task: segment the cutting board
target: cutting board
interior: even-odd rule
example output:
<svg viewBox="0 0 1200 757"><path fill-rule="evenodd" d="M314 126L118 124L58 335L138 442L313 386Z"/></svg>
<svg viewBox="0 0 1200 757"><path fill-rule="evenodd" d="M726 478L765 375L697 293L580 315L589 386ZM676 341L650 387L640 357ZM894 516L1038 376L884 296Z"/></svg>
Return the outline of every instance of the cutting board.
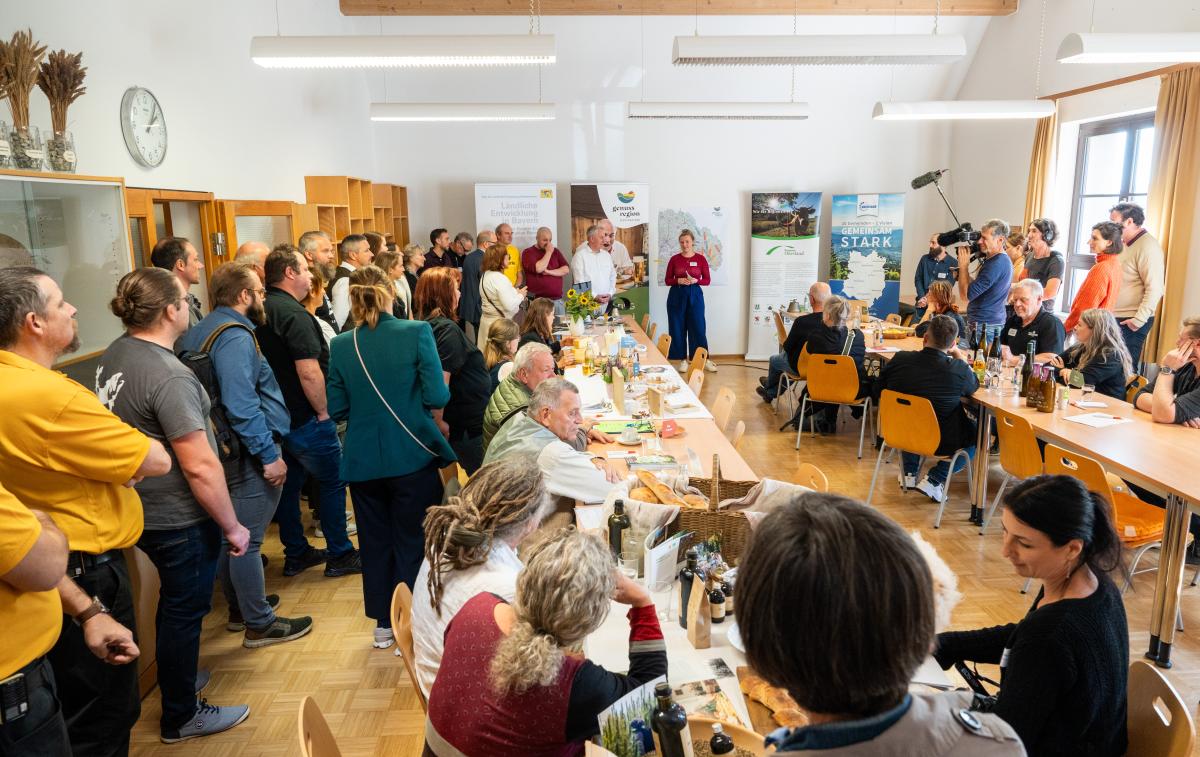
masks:
<svg viewBox="0 0 1200 757"><path fill-rule="evenodd" d="M779 727L772 717L771 711L761 703L752 699L747 695L743 694L746 705L751 721L752 730L762 735L766 736ZM752 672L749 666L737 666L736 671L740 687L742 680L749 676Z"/></svg>

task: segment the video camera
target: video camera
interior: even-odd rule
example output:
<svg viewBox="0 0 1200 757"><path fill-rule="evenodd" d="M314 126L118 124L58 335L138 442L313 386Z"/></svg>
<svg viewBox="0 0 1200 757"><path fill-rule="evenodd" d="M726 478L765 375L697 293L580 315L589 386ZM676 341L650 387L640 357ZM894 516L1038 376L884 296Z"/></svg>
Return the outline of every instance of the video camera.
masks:
<svg viewBox="0 0 1200 757"><path fill-rule="evenodd" d="M984 258L985 254L980 243L981 237L981 232L975 231L970 223L962 223L961 225L937 236L937 245L947 249L962 247L969 247L972 262Z"/></svg>

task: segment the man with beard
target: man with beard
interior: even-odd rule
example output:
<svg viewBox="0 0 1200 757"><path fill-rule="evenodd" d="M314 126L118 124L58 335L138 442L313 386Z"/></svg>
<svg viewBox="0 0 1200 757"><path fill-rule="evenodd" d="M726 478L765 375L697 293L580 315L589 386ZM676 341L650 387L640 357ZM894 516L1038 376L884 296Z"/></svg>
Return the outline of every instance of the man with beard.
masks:
<svg viewBox="0 0 1200 757"><path fill-rule="evenodd" d="M315 315L337 331L337 323L333 316L332 305L329 293L336 270L333 242L326 232L317 230L304 232L299 239L298 249L306 258L310 268L317 271L325 284L322 304L316 308Z"/></svg>
<svg viewBox="0 0 1200 757"><path fill-rule="evenodd" d="M616 238L615 227L609 219L601 219L598 223L604 234L603 243L604 248L609 251L613 264L619 279L632 275L634 266L628 250L625 245Z"/></svg>
<svg viewBox="0 0 1200 757"><path fill-rule="evenodd" d="M926 295L931 284L938 280L944 280L954 284L957 279L957 259L948 256L945 248L939 245L937 241L938 234L933 234L930 239L928 253L919 260L914 279L916 298L915 313L913 319L914 324L920 321L923 317L928 305Z"/></svg>
<svg viewBox="0 0 1200 757"><path fill-rule="evenodd" d="M122 550L135 545L143 531L143 509L133 485L146 477L167 474L172 462L163 445L124 423L104 407L94 392L52 369L57 360L79 347L74 307L66 302L58 285L46 273L31 267L0 269L0 386L4 386L5 410L0 416L0 478L8 490L28 507L44 511L67 538L70 550L66 573L57 586L66 622L48 654L74 755L124 754L128 751L130 731L140 712L136 665L129 664L140 654L133 637L134 613L130 579ZM54 688L45 673L28 677L29 694L40 696ZM21 643L20 628L5 628L5 646Z"/></svg>
<svg viewBox="0 0 1200 757"><path fill-rule="evenodd" d="M275 615L274 608L279 602L278 594L267 596L260 553L265 531L275 513L287 471L278 441L290 431L290 415L272 369L259 350L253 329L267 322L264 307L265 290L254 269L244 264L224 263L213 272L209 286L214 310L184 336L183 346L186 351L208 353L219 390L219 400L242 446L240 459L225 464L226 481L237 518L250 532L249 545L244 554L233 558L223 549L218 562L218 577L230 608L227 628L232 631L245 631L244 647L253 648L290 641L311 632L311 617L286 618Z"/></svg>

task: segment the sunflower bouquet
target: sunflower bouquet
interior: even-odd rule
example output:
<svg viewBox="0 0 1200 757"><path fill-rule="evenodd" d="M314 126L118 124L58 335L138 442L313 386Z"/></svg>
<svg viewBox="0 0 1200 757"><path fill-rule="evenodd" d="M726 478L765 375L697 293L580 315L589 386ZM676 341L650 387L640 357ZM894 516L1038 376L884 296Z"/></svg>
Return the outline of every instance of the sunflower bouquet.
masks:
<svg viewBox="0 0 1200 757"><path fill-rule="evenodd" d="M582 320L592 315L595 311L599 304L590 291L578 292L573 288L567 291L565 302L565 310L573 320Z"/></svg>

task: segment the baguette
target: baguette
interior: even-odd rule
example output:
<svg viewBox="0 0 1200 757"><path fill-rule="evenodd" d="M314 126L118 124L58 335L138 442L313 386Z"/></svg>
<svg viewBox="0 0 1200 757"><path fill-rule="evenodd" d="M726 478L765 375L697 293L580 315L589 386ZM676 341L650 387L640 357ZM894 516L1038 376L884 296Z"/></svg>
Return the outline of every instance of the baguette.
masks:
<svg viewBox="0 0 1200 757"><path fill-rule="evenodd" d="M687 494L681 497L690 508L705 510L708 508L708 500L701 495L693 494Z"/></svg>
<svg viewBox="0 0 1200 757"><path fill-rule="evenodd" d="M652 490L647 487L637 487L629 491L629 496L633 499L650 503L659 503L659 501Z"/></svg>
<svg viewBox="0 0 1200 757"><path fill-rule="evenodd" d="M681 507L690 507L690 505L679 497L667 486L659 481L650 471L638 470L637 475L642 484L653 492L659 501L663 504L671 505Z"/></svg>

